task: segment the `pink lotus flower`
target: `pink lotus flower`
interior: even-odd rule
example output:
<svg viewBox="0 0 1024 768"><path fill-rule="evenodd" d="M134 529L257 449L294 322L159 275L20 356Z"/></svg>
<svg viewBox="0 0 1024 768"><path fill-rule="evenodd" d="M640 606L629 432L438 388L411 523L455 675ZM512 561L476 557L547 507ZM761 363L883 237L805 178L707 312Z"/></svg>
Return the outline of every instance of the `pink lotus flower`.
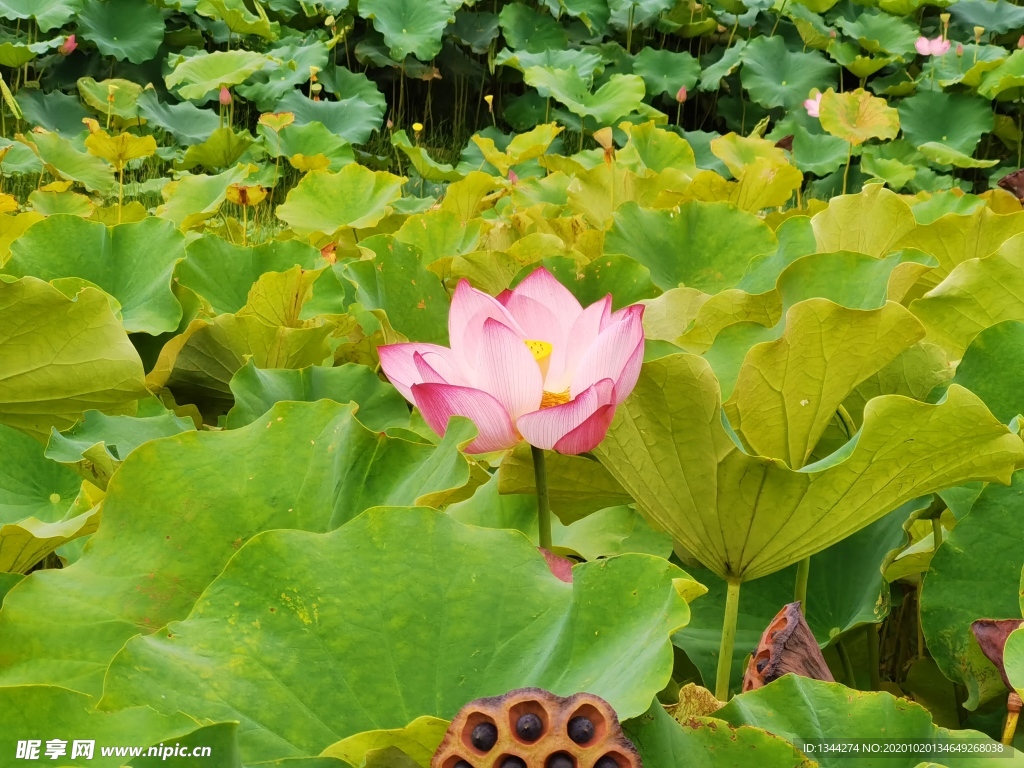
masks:
<svg viewBox="0 0 1024 768"><path fill-rule="evenodd" d="M228 88L222 86L219 93L219 103L222 105L227 106L232 103L232 96Z"/></svg>
<svg viewBox="0 0 1024 768"><path fill-rule="evenodd" d="M58 52L63 56L69 56L77 47L76 35L71 33L58 48Z"/></svg>
<svg viewBox="0 0 1024 768"><path fill-rule="evenodd" d="M574 455L593 449L603 440L617 407L635 387L644 353L643 305L633 305L612 313L610 295L584 309L573 295L544 268L535 270L513 291L504 291L497 299L471 287L465 279L458 283L449 314L450 348L424 343L404 343L379 347L382 370L401 393L419 408L429 427L442 436L452 415L466 416L475 423L480 435L466 448L468 453L484 453L513 447L523 439L536 447Z"/></svg>
<svg viewBox="0 0 1024 768"><path fill-rule="evenodd" d="M950 41L941 36L931 39L921 36L915 41L915 48L920 55L927 56L934 56L946 54L951 46Z"/></svg>
<svg viewBox="0 0 1024 768"><path fill-rule="evenodd" d="M823 94L815 90L812 94L813 95L802 103L809 116L817 118L820 117L820 106Z"/></svg>
<svg viewBox="0 0 1024 768"><path fill-rule="evenodd" d="M685 86L682 86L678 91L675 98L677 102L681 104L686 102L688 96L688 92Z"/></svg>

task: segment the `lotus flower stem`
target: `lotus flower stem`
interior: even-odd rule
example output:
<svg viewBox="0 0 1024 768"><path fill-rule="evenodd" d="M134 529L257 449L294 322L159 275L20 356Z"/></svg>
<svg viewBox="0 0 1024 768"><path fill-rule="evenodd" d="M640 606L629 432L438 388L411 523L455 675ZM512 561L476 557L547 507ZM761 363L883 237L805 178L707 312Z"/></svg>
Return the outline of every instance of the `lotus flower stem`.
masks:
<svg viewBox="0 0 1024 768"><path fill-rule="evenodd" d="M550 551L552 546L551 517L544 450L531 445L535 476L538 507L538 518L539 546Z"/></svg>
<svg viewBox="0 0 1024 768"><path fill-rule="evenodd" d="M846 681L846 685L851 688L856 689L856 679L852 663L844 643L841 639L837 639L835 647L844 671L844 676Z"/></svg>
<svg viewBox="0 0 1024 768"><path fill-rule="evenodd" d="M879 662L880 641L878 625L873 623L866 625L868 656L868 661L871 690L877 691L881 689Z"/></svg>
<svg viewBox="0 0 1024 768"><path fill-rule="evenodd" d="M939 517L933 517L931 521L932 525L933 539L933 552L936 551L942 542L943 537L941 521Z"/></svg>
<svg viewBox="0 0 1024 768"><path fill-rule="evenodd" d="M724 618L720 646L715 689L715 697L721 701L727 701L729 696L732 661L738 618L738 614L741 579L730 579L728 583Z"/></svg>
<svg viewBox="0 0 1024 768"><path fill-rule="evenodd" d="M800 603L800 609L802 614L806 616L807 588L810 565L810 557L806 557L798 563L795 585L794 596L794 600Z"/></svg>

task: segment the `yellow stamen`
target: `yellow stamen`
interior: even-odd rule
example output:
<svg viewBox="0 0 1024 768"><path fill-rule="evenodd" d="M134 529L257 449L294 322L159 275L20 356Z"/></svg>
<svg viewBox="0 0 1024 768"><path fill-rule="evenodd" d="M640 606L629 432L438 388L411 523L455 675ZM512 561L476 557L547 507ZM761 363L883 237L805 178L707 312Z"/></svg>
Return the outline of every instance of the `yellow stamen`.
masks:
<svg viewBox="0 0 1024 768"><path fill-rule="evenodd" d="M542 409L564 404L570 402L570 389L568 389L558 393L546 391L543 392L540 407Z"/></svg>
<svg viewBox="0 0 1024 768"><path fill-rule="evenodd" d="M549 343L541 340L526 339L524 342L537 362L541 362L550 356L553 350L553 346Z"/></svg>

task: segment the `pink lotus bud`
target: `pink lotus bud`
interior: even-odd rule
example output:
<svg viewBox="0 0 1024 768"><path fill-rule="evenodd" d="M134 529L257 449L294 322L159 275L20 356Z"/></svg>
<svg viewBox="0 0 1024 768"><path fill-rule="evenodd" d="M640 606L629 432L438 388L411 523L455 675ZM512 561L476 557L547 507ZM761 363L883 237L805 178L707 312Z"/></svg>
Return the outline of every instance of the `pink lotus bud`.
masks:
<svg viewBox="0 0 1024 768"><path fill-rule="evenodd" d="M957 56L962 57L964 53L964 47L962 43L958 43L958 44L955 50Z"/></svg>
<svg viewBox="0 0 1024 768"><path fill-rule="evenodd" d="M228 88L222 86L219 93L219 104L226 106L232 104L232 97L230 92Z"/></svg>
<svg viewBox="0 0 1024 768"><path fill-rule="evenodd" d="M1023 35L1018 39L1017 44L1017 48L1020 49L1024 49L1024 35Z"/></svg>
<svg viewBox="0 0 1024 768"><path fill-rule="evenodd" d="M509 168L508 176L510 183L515 184L518 182L519 178L515 171Z"/></svg>
<svg viewBox="0 0 1024 768"><path fill-rule="evenodd" d="M682 86L678 91L675 97L678 103L683 104L687 99L687 95L688 95L686 87Z"/></svg>
<svg viewBox="0 0 1024 768"><path fill-rule="evenodd" d="M820 106L823 95L819 92L812 94L812 97L805 100L803 104L809 116L814 117L820 117Z"/></svg>
<svg viewBox="0 0 1024 768"><path fill-rule="evenodd" d="M69 56L77 47L76 35L71 33L58 48L58 52L63 56Z"/></svg>

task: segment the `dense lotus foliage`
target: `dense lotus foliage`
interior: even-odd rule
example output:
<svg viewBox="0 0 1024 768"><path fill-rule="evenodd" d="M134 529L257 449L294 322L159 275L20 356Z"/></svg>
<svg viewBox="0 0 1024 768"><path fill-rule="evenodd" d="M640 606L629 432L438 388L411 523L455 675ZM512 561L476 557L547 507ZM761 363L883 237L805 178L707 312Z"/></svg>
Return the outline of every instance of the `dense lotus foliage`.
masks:
<svg viewBox="0 0 1024 768"><path fill-rule="evenodd" d="M100 754L99 745L211 745L212 762L167 758L165 765L423 768L465 702L526 686L599 695L614 708L647 767L994 766L983 751L1000 740L1024 746L1008 715L1024 692L1022 605L1024 466L1024 178L1021 174L1024 9L1005 0L520 0L0 0L0 766L19 764L17 743L35 739L49 764L144 768L153 760ZM797 597L833 681L790 674L744 693L750 658L774 616ZM820 738L941 740L948 752L880 757L804 752L797 745ZM93 757L44 754L51 739L96 741ZM1006 621L995 653L975 639L978 620ZM554 519L538 523L538 495L548 499Z"/></svg>

